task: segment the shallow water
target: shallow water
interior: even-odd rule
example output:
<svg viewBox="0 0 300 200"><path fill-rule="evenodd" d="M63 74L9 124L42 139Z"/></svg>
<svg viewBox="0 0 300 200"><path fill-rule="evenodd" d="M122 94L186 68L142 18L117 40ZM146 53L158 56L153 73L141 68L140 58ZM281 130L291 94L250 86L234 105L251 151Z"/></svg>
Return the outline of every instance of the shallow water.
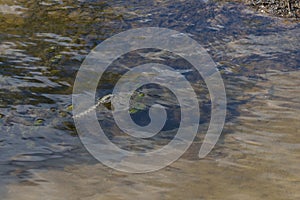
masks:
<svg viewBox="0 0 300 200"><path fill-rule="evenodd" d="M296 22L257 14L239 4L227 3L204 3L197 1L149 1L145 2L125 1L112 1L106 2L92 1L10 1L0 0L0 122L1 126L0 153L0 192L3 199L51 199L228 199L299 199L300 175L299 169L300 163L300 122L300 79L300 25ZM82 61L91 49L105 39L128 28L156 26L169 28L188 33L194 39L204 46L217 64L223 76L228 98L228 114L222 138L212 152L204 159L198 160L197 155L207 125L208 113L203 114L202 129L193 146L177 161L170 166L156 172L144 174L128 174L115 171L100 164L88 154L80 142L74 127L70 108L72 88L76 73ZM108 73L107 78L102 80L105 86L99 91L99 95L109 93L117 75ZM165 55L137 53L150 60L163 60ZM133 147L138 150L149 147L149 142ZM165 143L166 138L157 137L153 142ZM114 138L117 142L123 138L117 134ZM159 100L169 105L172 100ZM209 104L201 110L205 112ZM107 129L111 128L108 120Z"/></svg>

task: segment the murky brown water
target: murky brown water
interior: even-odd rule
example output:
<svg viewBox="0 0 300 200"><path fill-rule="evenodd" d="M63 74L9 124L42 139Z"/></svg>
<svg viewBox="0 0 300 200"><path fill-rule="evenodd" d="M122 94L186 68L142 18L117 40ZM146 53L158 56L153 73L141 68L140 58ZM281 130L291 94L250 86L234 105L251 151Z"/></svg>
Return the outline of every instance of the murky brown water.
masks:
<svg viewBox="0 0 300 200"><path fill-rule="evenodd" d="M41 195L50 199L130 199L134 198L143 199L270 199L298 199L300 195L299 191L300 177L299 167L300 143L299 135L300 97L299 78L300 72L282 72L274 70L264 74L266 80L256 82L256 89L246 92L256 97L251 101L239 107L241 115L233 122L227 123L226 130L230 130L230 134L224 135L224 143L219 145L216 151L220 153L203 160L188 160L183 158L166 168L157 172L138 175L119 173L104 167L100 164L92 165L82 165L68 166L62 171L52 171L46 172L35 170L31 171L34 177L22 183L10 185L8 189L8 199L40 199Z"/></svg>
<svg viewBox="0 0 300 200"><path fill-rule="evenodd" d="M97 1L43 1L11 2L0 0L0 7L0 68L0 119L1 127L0 152L1 199L14 200L49 199L54 200L71 199L209 199L246 199L295 200L300 198L300 125L299 121L300 117L300 25L296 22L258 15L238 4L216 3L204 4L197 1L179 1L173 2L149 1L141 3L116 1L105 3ZM158 26L171 28L188 33L205 47L219 66L223 76L228 96L228 118L220 142L207 158L200 160L196 158L201 140L197 140L193 146L183 157L168 167L156 172L144 174L129 174L117 172L98 163L84 150L75 133L69 108L71 101L71 93L76 71L85 55L98 43L117 32L133 27ZM198 138L204 138L202 133Z"/></svg>

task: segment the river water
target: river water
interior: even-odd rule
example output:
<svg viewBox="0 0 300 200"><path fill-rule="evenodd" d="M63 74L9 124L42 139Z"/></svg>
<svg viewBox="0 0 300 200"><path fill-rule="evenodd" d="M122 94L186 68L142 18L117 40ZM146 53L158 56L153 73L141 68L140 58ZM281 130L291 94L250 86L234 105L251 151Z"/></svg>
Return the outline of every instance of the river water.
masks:
<svg viewBox="0 0 300 200"><path fill-rule="evenodd" d="M0 143L0 191L1 199L14 200L29 199L49 199L53 200L70 199L224 199L281 199L294 200L300 198L300 136L300 26L299 22L289 19L282 19L260 14L238 3L189 1L141 1L47 0L6 0L0 0ZM164 169L155 172L143 174L128 174L113 170L96 161L85 149L77 136L72 117L72 86L81 63L92 48L108 37L127 29L150 26L170 28L188 34L206 49L218 66L223 78L227 94L228 108L226 122L222 136L213 151L205 159L198 159L197 154L208 123L206 116L201 123L203 127L193 145L180 159ZM114 81L114 74L109 74L103 82L106 86L99 93L107 93L111 91L110 86ZM143 53L147 59L165 59L161 55ZM206 111L208 106L201 110ZM200 115L209 115L209 112Z"/></svg>

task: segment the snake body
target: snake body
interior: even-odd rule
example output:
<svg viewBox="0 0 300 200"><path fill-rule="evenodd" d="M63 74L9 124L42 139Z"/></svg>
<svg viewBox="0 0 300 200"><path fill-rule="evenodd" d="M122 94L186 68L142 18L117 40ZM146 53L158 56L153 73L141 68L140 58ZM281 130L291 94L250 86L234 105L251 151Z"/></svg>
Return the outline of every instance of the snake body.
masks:
<svg viewBox="0 0 300 200"><path fill-rule="evenodd" d="M101 104L105 105L106 104L110 104L111 100L113 96L112 94L107 94L109 95L106 95L100 99L98 100L96 104L92 106L88 109L86 111L82 112L79 114L73 116L73 118L80 118L85 116L89 113L97 109L97 107L101 105Z"/></svg>

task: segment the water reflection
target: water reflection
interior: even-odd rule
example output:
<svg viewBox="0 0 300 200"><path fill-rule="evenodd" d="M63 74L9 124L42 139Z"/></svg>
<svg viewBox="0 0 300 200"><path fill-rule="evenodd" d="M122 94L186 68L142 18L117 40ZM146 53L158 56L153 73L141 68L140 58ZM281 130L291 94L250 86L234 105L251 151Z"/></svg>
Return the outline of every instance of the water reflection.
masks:
<svg viewBox="0 0 300 200"><path fill-rule="evenodd" d="M151 199L299 199L299 157L300 146L299 136L299 79L300 54L299 37L300 30L299 24L275 18L258 15L235 3L212 3L204 4L199 1L150 1L137 3L133 1L114 1L110 2L88 1L10 1L0 0L0 7L0 130L1 134L0 145L1 184L8 183L0 192L4 199L40 199L41 196L53 199L122 199L136 198ZM76 71L88 51L104 39L125 29L144 26L158 26L170 28L185 32L205 46L219 66L226 85L228 100L228 117L223 137L210 156L203 160L197 160L197 154L203 134L199 135L194 145L179 161L160 171L151 174L133 175L118 173L98 164L87 154L77 138L74 129L70 107L72 87ZM162 60L161 54L139 52L139 56L152 60ZM117 75L110 73L104 81L108 86ZM103 89L104 94L110 92L108 87ZM203 126L208 126L204 120Z"/></svg>
<svg viewBox="0 0 300 200"><path fill-rule="evenodd" d="M0 0L0 7L0 111L0 123L1 141L0 145L1 153L0 158L2 183L9 182L15 180L21 180L29 174L25 170L32 168L43 168L43 162L47 161L51 167L52 159L65 158L72 163L75 157L86 154L75 132L70 108L72 87L76 71L82 60L92 47L117 30L114 26L118 26L120 18L106 2L62 1L37 1L33 0L27 1L12 1ZM55 164L58 168L65 164L60 164ZM77 153L73 154L78 149Z"/></svg>

